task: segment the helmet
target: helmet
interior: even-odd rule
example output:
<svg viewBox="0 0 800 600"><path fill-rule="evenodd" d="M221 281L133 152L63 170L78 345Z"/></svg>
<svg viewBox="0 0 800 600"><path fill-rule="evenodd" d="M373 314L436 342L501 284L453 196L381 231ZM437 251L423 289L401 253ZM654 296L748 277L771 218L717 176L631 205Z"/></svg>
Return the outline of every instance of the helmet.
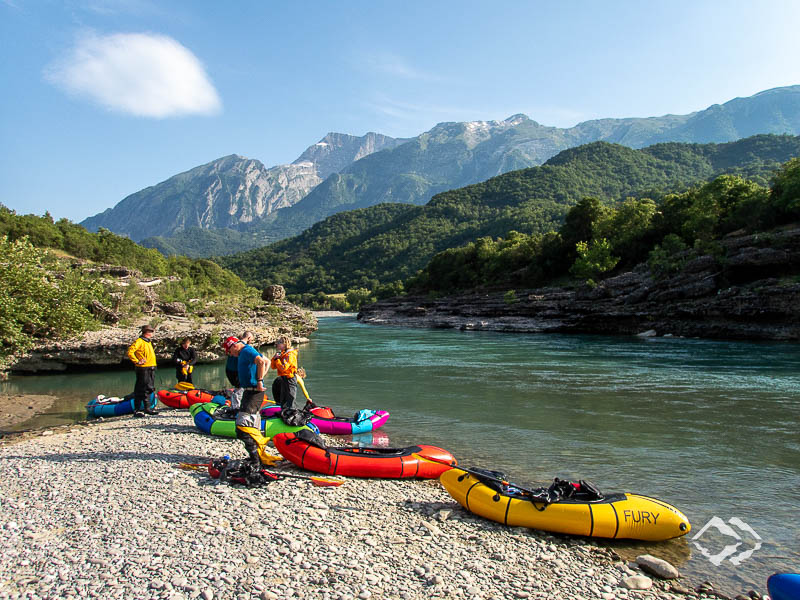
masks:
<svg viewBox="0 0 800 600"><path fill-rule="evenodd" d="M236 337L232 336L229 336L223 343L223 347L226 353L228 353L233 346L240 341Z"/></svg>

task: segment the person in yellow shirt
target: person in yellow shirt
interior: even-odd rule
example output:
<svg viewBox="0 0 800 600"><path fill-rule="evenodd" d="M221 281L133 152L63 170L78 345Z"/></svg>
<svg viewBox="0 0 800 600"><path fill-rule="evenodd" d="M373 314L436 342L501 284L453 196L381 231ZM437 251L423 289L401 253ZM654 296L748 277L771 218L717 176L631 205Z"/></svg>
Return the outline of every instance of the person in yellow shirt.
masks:
<svg viewBox="0 0 800 600"><path fill-rule="evenodd" d="M305 370L303 367L299 367L296 372L295 376L297 383L306 399L306 407L311 408L316 406L313 402L309 394L305 385L304 380L307 375Z"/></svg>
<svg viewBox="0 0 800 600"><path fill-rule="evenodd" d="M289 408L296 409L295 403L297 392L297 383L296 374L298 366L298 351L291 347L291 339L287 336L280 336L276 343L277 352L271 359L270 364L271 368L276 370L278 374L272 385L273 401L283 409Z"/></svg>
<svg viewBox="0 0 800 600"><path fill-rule="evenodd" d="M149 397L155 390L155 380L156 358L152 343L154 328L148 324L141 328L141 334L128 348L127 356L133 363L135 367L136 379L134 390L134 417L140 418L146 415L158 414L156 410L150 408L148 402Z"/></svg>

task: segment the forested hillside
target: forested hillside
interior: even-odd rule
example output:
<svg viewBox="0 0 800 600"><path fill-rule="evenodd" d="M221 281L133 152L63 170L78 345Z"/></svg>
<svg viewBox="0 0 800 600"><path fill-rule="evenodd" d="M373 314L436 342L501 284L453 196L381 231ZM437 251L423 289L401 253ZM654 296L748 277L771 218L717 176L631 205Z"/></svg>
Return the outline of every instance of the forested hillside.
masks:
<svg viewBox="0 0 800 600"><path fill-rule="evenodd" d="M49 216L19 215L0 204L0 350L0 367L7 354L26 349L38 338L55 338L67 336L99 326L103 319L113 315L115 319L138 318L153 299L152 289L134 283L110 283L109 273L125 272L143 278L158 279L158 300L164 303L185 302L189 311L208 307L206 300L220 302L223 307L227 297L232 305L256 298L256 290L248 287L239 277L209 260L192 260L182 256L166 258L156 250L142 247L130 240L105 230L93 234L65 219L55 221Z"/></svg>
<svg viewBox="0 0 800 600"><path fill-rule="evenodd" d="M800 137L764 135L724 144L693 144L665 143L637 151L620 145L599 142L563 151L544 165L508 173L474 185L438 194L426 206L382 205L335 215L296 237L262 248L218 260L251 284L261 287L275 283L285 285L290 293L342 292L355 287L373 292L384 286L387 291L396 291L399 286L390 284L408 279L425 266L436 253L468 244L482 237L506 237L511 230L523 234L542 234L559 229L568 210L585 197L593 197L610 206L630 197L649 198L656 202L669 193L679 192L723 174L740 175L765 186L780 164L800 154Z"/></svg>
<svg viewBox="0 0 800 600"><path fill-rule="evenodd" d="M769 188L735 175L722 175L711 181L682 193L669 194L656 201L649 198L629 198L615 206L604 205L596 198L584 198L568 212L564 223L557 232L527 235L513 231L503 238L483 237L462 247L449 249L436 255L421 273L406 283L409 291L447 293L479 287L496 288L532 287L550 283L568 275L592 285L608 274L626 270L646 261L650 271L656 279L676 274L690 260L706 255L721 265L725 263L724 248L718 241L728 234L749 234L768 231L800 220L800 159L796 158L783 164ZM770 248L770 234L764 233L760 245ZM784 272L796 272L797 268L787 264Z"/></svg>
<svg viewBox="0 0 800 600"><path fill-rule="evenodd" d="M366 207L385 202L424 204L437 193L486 180L491 177L522 168L540 165L562 150L597 141L616 143L632 148L640 148L663 142L724 143L759 134L800 134L800 85L767 90L746 98L737 98L692 114L642 118L604 119L587 121L570 128L560 128L543 125L519 113L503 121L484 121L440 123L430 130L393 149L383 151L356 162L327 179L296 204L278 211L253 226L252 231L272 240L294 235L322 219L339 211Z"/></svg>

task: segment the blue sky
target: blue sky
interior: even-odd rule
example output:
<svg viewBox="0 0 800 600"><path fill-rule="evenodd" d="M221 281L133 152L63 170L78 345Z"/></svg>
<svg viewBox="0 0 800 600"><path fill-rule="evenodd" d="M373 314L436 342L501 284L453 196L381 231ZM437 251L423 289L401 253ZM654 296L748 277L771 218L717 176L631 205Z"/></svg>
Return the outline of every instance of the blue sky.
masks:
<svg viewBox="0 0 800 600"><path fill-rule="evenodd" d="M394 136L414 136L442 121L502 119L520 111L547 125L568 126L593 118L687 113L769 88L800 83L800 1L519 2L334 0L314 2L252 2L116 0L0 0L0 141L0 202L20 212L49 213L77 221L114 205L125 196L195 166L234 152L272 165L291 161L330 130L358 134L375 131Z"/></svg>

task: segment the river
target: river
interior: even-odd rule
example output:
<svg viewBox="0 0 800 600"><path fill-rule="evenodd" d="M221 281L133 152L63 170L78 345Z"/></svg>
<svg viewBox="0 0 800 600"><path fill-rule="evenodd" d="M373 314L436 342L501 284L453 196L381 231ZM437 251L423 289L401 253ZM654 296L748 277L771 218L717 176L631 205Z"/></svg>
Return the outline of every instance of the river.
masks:
<svg viewBox="0 0 800 600"><path fill-rule="evenodd" d="M728 593L765 589L766 576L777 570L796 570L800 564L800 433L800 344L752 343L663 338L508 334L365 326L350 318L324 318L309 344L300 347L300 362L308 371L307 385L314 400L347 415L361 408L383 408L392 414L382 434L365 440L383 444L432 443L449 449L463 464L504 470L518 483L546 483L554 477L591 480L603 491L629 491L652 495L673 504L688 515L694 530L684 538L660 544L609 543L626 558L646 551L670 560L695 582L707 579ZM83 404L98 392L116 396L132 389L133 374L129 372L15 377L0 385L1 393L53 393L61 398L49 412L18 428L47 426L84 418ZM732 527L740 543L718 566L702 554L698 543L711 555L737 541L709 527L699 540L691 540L714 515ZM215 389L224 385L223 364L197 366L195 383ZM156 378L166 387L174 381L174 371L162 368ZM735 519L749 525L759 540Z"/></svg>

